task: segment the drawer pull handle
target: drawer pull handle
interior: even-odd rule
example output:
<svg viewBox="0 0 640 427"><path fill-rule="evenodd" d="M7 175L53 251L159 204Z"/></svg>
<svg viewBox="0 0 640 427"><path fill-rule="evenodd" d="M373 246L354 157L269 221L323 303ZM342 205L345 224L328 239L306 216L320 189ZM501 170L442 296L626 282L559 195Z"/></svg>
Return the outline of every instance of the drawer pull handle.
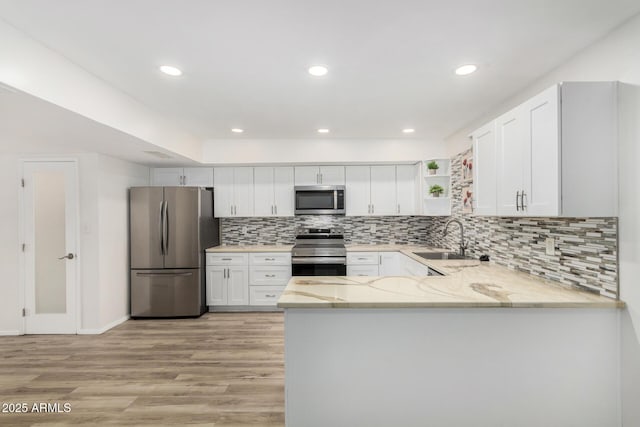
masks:
<svg viewBox="0 0 640 427"><path fill-rule="evenodd" d="M358 258L358 260L367 260L367 258Z"/></svg>
<svg viewBox="0 0 640 427"><path fill-rule="evenodd" d="M223 258L220 260L225 261L232 261L232 258Z"/></svg>
<svg viewBox="0 0 640 427"><path fill-rule="evenodd" d="M267 274L269 275L265 275L265 277L270 278L274 278L277 276L273 274Z"/></svg>
<svg viewBox="0 0 640 427"><path fill-rule="evenodd" d="M265 258L265 261L275 261L275 258Z"/></svg>
<svg viewBox="0 0 640 427"><path fill-rule="evenodd" d="M268 298L274 298L277 296L274 294L266 294L265 297Z"/></svg>

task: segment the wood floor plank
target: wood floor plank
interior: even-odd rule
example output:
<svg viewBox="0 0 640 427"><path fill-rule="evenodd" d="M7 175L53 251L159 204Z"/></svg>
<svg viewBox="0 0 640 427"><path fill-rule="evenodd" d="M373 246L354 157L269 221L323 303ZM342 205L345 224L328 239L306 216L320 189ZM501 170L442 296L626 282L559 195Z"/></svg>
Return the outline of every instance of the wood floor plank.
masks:
<svg viewBox="0 0 640 427"><path fill-rule="evenodd" d="M71 403L71 413L54 413L0 414L0 425L38 427L77 425L134 426L247 426L282 427L284 423L284 333L282 313L208 313L198 319L131 320L99 336L73 336L55 335L0 337L0 402L26 403L30 405L42 402Z"/></svg>

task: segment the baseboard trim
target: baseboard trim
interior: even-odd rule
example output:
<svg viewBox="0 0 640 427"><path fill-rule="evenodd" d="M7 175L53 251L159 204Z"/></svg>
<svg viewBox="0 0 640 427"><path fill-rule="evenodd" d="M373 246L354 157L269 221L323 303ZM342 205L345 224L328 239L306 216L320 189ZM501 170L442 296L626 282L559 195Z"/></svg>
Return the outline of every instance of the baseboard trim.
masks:
<svg viewBox="0 0 640 427"><path fill-rule="evenodd" d="M98 335L103 333L121 324L130 319L130 315L127 315L110 323L99 329L82 329L78 330L77 335Z"/></svg>
<svg viewBox="0 0 640 427"><path fill-rule="evenodd" d="M235 312L281 312L284 310L274 305L268 306L208 306L208 312L218 312L222 313Z"/></svg>
<svg viewBox="0 0 640 427"><path fill-rule="evenodd" d="M21 335L20 331L16 330L12 330L2 331L0 329L0 336L16 336Z"/></svg>

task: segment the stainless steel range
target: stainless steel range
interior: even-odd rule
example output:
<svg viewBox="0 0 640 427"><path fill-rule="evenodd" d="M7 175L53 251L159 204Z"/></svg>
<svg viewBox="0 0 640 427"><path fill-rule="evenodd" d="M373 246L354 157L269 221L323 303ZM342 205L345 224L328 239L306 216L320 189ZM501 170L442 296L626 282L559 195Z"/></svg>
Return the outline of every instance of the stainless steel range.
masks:
<svg viewBox="0 0 640 427"><path fill-rule="evenodd" d="M346 276L346 249L344 243L344 235L340 232L329 229L319 228L311 228L298 233L296 237L296 243L292 250L292 276Z"/></svg>

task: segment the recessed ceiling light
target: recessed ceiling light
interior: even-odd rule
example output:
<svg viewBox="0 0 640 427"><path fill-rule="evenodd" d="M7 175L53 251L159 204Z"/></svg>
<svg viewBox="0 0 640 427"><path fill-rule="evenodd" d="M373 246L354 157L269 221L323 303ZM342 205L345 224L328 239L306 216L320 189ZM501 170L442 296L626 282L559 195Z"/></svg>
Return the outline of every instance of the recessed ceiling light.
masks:
<svg viewBox="0 0 640 427"><path fill-rule="evenodd" d="M178 76L182 75L182 71L179 69L173 66L165 65L163 65L159 67L160 71L168 75L173 76Z"/></svg>
<svg viewBox="0 0 640 427"><path fill-rule="evenodd" d="M330 132L330 130L326 128L319 128L321 129L317 129L318 134L319 133L326 134Z"/></svg>
<svg viewBox="0 0 640 427"><path fill-rule="evenodd" d="M459 67L455 70L456 74L461 76L470 74L476 71L477 70L477 66L472 64L467 64Z"/></svg>
<svg viewBox="0 0 640 427"><path fill-rule="evenodd" d="M230 130L234 133L243 133L244 131L243 129L239 128L233 128Z"/></svg>
<svg viewBox="0 0 640 427"><path fill-rule="evenodd" d="M322 65L313 65L315 66L311 66L308 70L309 74L319 77L326 75L328 73L328 69L326 66Z"/></svg>
<svg viewBox="0 0 640 427"><path fill-rule="evenodd" d="M406 134L410 134L415 132L415 129L411 128L406 128L401 131Z"/></svg>

